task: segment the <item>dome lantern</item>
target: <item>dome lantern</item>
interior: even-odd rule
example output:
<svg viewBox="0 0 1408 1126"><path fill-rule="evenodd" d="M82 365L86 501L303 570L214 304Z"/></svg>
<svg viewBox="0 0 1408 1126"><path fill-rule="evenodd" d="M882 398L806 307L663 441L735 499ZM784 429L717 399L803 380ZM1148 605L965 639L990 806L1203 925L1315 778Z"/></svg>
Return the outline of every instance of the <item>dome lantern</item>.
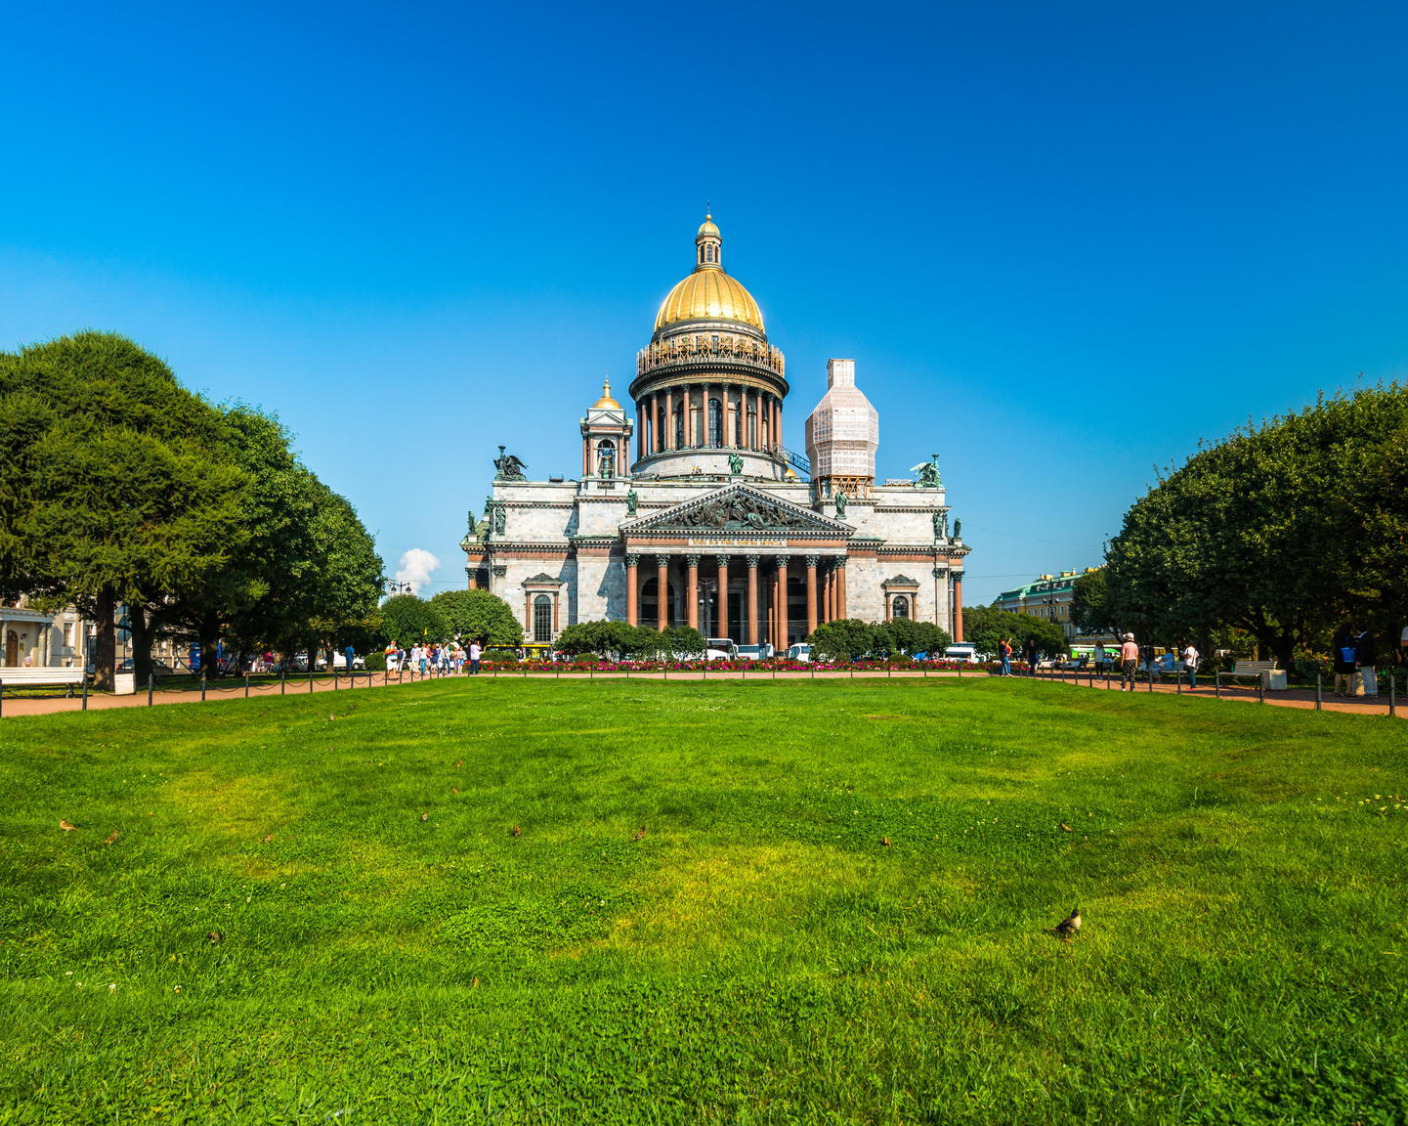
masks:
<svg viewBox="0 0 1408 1126"><path fill-rule="evenodd" d="M712 221L712 216L706 213L706 218L699 228L696 237L696 269L722 269L721 254L721 237L719 229Z"/></svg>

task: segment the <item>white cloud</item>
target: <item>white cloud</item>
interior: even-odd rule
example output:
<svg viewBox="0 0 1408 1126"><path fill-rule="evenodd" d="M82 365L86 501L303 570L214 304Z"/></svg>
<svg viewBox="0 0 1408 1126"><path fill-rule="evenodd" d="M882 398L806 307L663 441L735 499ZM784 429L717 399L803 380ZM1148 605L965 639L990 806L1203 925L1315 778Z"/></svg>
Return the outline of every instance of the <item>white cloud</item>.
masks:
<svg viewBox="0 0 1408 1126"><path fill-rule="evenodd" d="M413 593L419 595L421 588L429 583L431 574L440 567L440 562L434 554L427 550L419 548L413 548L403 553L399 561L399 567L394 576L397 582L409 584Z"/></svg>

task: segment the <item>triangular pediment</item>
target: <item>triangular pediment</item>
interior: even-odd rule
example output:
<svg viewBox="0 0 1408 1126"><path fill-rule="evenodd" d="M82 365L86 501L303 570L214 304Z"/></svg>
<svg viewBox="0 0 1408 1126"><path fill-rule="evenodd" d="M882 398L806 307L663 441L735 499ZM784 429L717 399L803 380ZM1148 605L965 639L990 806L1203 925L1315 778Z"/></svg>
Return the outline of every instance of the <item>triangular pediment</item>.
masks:
<svg viewBox="0 0 1408 1126"><path fill-rule="evenodd" d="M856 530L852 526L768 494L765 490L753 486L738 484L720 489L624 525L621 531L633 535L654 532L721 532L734 533L763 532L774 533L821 532L846 538Z"/></svg>

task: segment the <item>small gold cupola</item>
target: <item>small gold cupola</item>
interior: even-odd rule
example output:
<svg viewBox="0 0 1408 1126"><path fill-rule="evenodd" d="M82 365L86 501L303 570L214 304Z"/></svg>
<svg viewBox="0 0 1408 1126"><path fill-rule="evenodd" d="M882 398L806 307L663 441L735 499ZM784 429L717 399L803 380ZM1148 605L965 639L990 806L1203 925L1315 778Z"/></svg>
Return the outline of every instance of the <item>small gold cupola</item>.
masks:
<svg viewBox="0 0 1408 1126"><path fill-rule="evenodd" d="M621 405L611 396L609 379L604 379L603 392L601 398L594 404L592 409L610 409L621 410Z"/></svg>
<svg viewBox="0 0 1408 1126"><path fill-rule="evenodd" d="M696 237L697 256L696 269L721 269L721 237L719 229L712 221L711 215L706 213L706 218L699 228Z"/></svg>

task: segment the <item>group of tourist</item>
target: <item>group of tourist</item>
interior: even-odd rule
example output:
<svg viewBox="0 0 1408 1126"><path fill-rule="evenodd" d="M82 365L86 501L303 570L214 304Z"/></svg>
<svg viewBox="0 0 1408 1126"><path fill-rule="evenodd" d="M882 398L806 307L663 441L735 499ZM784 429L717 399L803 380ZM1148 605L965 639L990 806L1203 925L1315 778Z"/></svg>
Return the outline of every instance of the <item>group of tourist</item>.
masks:
<svg viewBox="0 0 1408 1126"><path fill-rule="evenodd" d="M1361 697L1377 697L1379 693L1377 672L1379 661L1378 648L1373 634L1367 630L1360 630L1356 624L1348 623L1335 634L1331 644L1334 675L1334 694L1338 696ZM1401 645L1408 650L1408 628L1404 628Z"/></svg>
<svg viewBox="0 0 1408 1126"><path fill-rule="evenodd" d="M429 644L414 644L409 650L402 648L393 640L384 650L387 671L411 670L425 676L432 672L440 674L457 674L464 670L467 663L469 675L477 675L480 671L483 650L478 640L470 642L467 648L457 643L453 645Z"/></svg>
<svg viewBox="0 0 1408 1126"><path fill-rule="evenodd" d="M1136 673L1142 664L1151 680L1158 680L1158 666L1152 645L1146 645L1141 649L1135 639L1135 635L1128 632L1122 635L1119 656L1121 678L1120 689L1134 691ZM1189 689L1196 689L1197 670L1201 662L1201 654L1192 641L1181 641L1173 650L1189 677Z"/></svg>

